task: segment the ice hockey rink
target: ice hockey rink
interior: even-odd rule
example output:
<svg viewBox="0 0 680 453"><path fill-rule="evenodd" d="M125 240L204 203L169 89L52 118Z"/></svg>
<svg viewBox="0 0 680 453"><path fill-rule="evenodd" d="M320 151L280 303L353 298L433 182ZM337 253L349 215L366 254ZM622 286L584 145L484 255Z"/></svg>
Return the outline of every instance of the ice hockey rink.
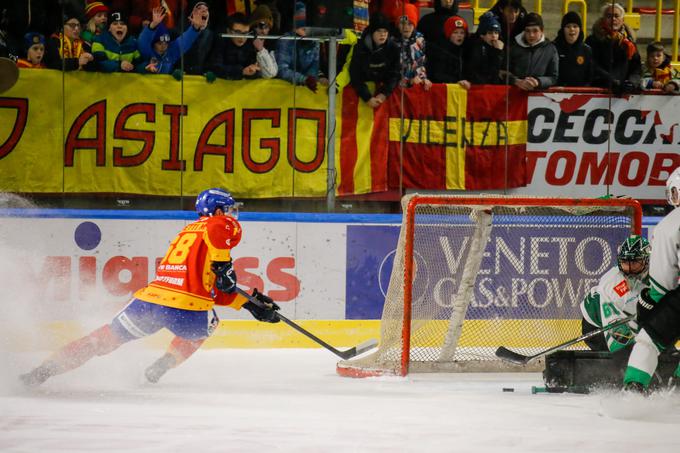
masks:
<svg viewBox="0 0 680 453"><path fill-rule="evenodd" d="M323 349L203 349L155 385L143 382L142 371L159 353L132 342L106 357L96 358L78 370L56 377L34 390L22 389L15 377L44 357L45 353L5 354L0 394L0 451L5 452L458 452L680 452L680 393L660 393L647 398L610 391L586 395L564 394L531 394L531 386L542 384L540 374L432 374L360 379L342 378L335 373L336 356Z"/></svg>

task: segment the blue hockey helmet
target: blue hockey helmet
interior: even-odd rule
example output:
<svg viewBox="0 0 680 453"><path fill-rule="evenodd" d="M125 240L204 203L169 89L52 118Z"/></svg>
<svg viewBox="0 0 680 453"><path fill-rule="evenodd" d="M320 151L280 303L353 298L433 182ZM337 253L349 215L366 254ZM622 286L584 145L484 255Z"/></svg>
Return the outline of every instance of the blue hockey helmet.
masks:
<svg viewBox="0 0 680 453"><path fill-rule="evenodd" d="M228 191L220 188L213 188L202 191L197 198L195 204L196 211L199 216L212 216L218 208L227 213L237 208L237 203Z"/></svg>

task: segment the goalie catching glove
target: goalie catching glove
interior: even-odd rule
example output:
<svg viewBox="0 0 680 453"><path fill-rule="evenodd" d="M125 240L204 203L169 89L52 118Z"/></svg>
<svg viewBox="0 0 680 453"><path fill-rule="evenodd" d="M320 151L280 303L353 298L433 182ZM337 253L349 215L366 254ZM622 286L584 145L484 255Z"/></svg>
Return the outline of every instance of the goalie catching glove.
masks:
<svg viewBox="0 0 680 453"><path fill-rule="evenodd" d="M256 299L261 302L261 306L251 301L246 302L242 307L248 310L253 316L256 319L263 322L275 323L280 322L280 318L278 317L277 312L280 308L270 297L268 297L254 289L252 295Z"/></svg>
<svg viewBox="0 0 680 453"><path fill-rule="evenodd" d="M216 276L215 286L219 290L225 293L231 293L235 290L237 282L236 272L233 269L231 260L224 262L212 262L211 269Z"/></svg>

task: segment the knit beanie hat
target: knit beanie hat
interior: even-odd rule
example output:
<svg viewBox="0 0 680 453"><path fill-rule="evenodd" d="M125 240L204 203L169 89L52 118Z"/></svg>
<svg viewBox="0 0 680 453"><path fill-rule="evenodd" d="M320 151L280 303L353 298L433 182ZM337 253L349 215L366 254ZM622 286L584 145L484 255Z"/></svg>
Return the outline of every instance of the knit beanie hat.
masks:
<svg viewBox="0 0 680 453"><path fill-rule="evenodd" d="M573 11L569 11L562 17L561 24L561 28L563 28L568 24L576 24L581 29L583 29L582 22L582 20L579 14Z"/></svg>
<svg viewBox="0 0 680 453"><path fill-rule="evenodd" d="M524 25L523 23L524 28L528 27L529 26L538 26L542 31L544 28L543 20L542 18L539 14L532 12L526 15L524 19Z"/></svg>
<svg viewBox="0 0 680 453"><path fill-rule="evenodd" d="M85 13L88 20L92 19L96 14L101 12L108 13L109 9L103 2L94 0L87 0L85 8Z"/></svg>
<svg viewBox="0 0 680 453"><path fill-rule="evenodd" d="M384 14L380 13L375 13L371 15L369 20L369 24L367 28L368 33L372 33L379 29L383 29L390 30L390 23L388 19Z"/></svg>
<svg viewBox="0 0 680 453"><path fill-rule="evenodd" d="M419 10L416 5L409 3L403 4L403 14L400 10L400 14L397 19L397 23L405 19L404 18L410 22L415 26L419 25L418 24L419 16Z"/></svg>
<svg viewBox="0 0 680 453"><path fill-rule="evenodd" d="M294 29L305 27L306 23L306 8L305 3L301 1L296 1L294 8Z"/></svg>
<svg viewBox="0 0 680 453"><path fill-rule="evenodd" d="M268 24L270 28L273 26L273 16L271 10L268 6L264 5L260 5L252 12L249 23L251 27L252 27L262 22L264 22Z"/></svg>
<svg viewBox="0 0 680 453"><path fill-rule="evenodd" d="M109 25L116 21L120 21L125 23L126 25L128 20L128 19L124 12L120 11L113 11L109 13L108 22Z"/></svg>
<svg viewBox="0 0 680 453"><path fill-rule="evenodd" d="M451 35L456 29L461 28L464 30L466 35L468 34L468 26L466 22L462 17L458 16L450 16L444 24L444 33L448 41Z"/></svg>
<svg viewBox="0 0 680 453"><path fill-rule="evenodd" d="M34 45L39 44L45 45L45 38L42 34L35 32L29 32L24 35L24 46L26 52Z"/></svg>
<svg viewBox="0 0 680 453"><path fill-rule="evenodd" d="M152 45L160 41L168 43L172 40L169 32L165 25L162 23L156 27L152 40Z"/></svg>
<svg viewBox="0 0 680 453"><path fill-rule="evenodd" d="M492 31L501 32L501 26L499 21L493 13L489 11L480 16L479 20L479 24L476 32L480 35L484 35Z"/></svg>

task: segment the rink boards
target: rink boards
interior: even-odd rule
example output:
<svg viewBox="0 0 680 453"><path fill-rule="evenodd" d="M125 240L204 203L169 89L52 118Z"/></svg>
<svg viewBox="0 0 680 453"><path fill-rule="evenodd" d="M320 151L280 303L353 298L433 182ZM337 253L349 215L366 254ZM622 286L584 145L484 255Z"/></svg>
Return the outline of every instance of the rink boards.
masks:
<svg viewBox="0 0 680 453"><path fill-rule="evenodd" d="M47 343L63 341L110 319L126 305L132 293L153 277L156 264L178 230L196 217L189 212L38 210L0 210L0 245L3 255L2 284L6 289L2 303L20 307L45 327ZM379 336L379 322L401 218L397 215L287 214L248 213L241 216L244 232L243 240L233 253L240 286L260 289L278 301L284 314L337 346L351 345ZM220 307L221 327L205 346L214 347L310 347L314 344L286 326L257 323L247 314ZM507 338L500 339L509 346L544 346L540 338L521 340L521 332L531 331L531 323L573 323L578 321L560 319L516 319L508 321ZM489 311L487 315L477 309L474 323L497 330L497 312ZM658 221L654 217L644 221L647 230ZM464 333L460 346L494 346L468 344ZM589 282L582 282L579 291L586 291Z"/></svg>

